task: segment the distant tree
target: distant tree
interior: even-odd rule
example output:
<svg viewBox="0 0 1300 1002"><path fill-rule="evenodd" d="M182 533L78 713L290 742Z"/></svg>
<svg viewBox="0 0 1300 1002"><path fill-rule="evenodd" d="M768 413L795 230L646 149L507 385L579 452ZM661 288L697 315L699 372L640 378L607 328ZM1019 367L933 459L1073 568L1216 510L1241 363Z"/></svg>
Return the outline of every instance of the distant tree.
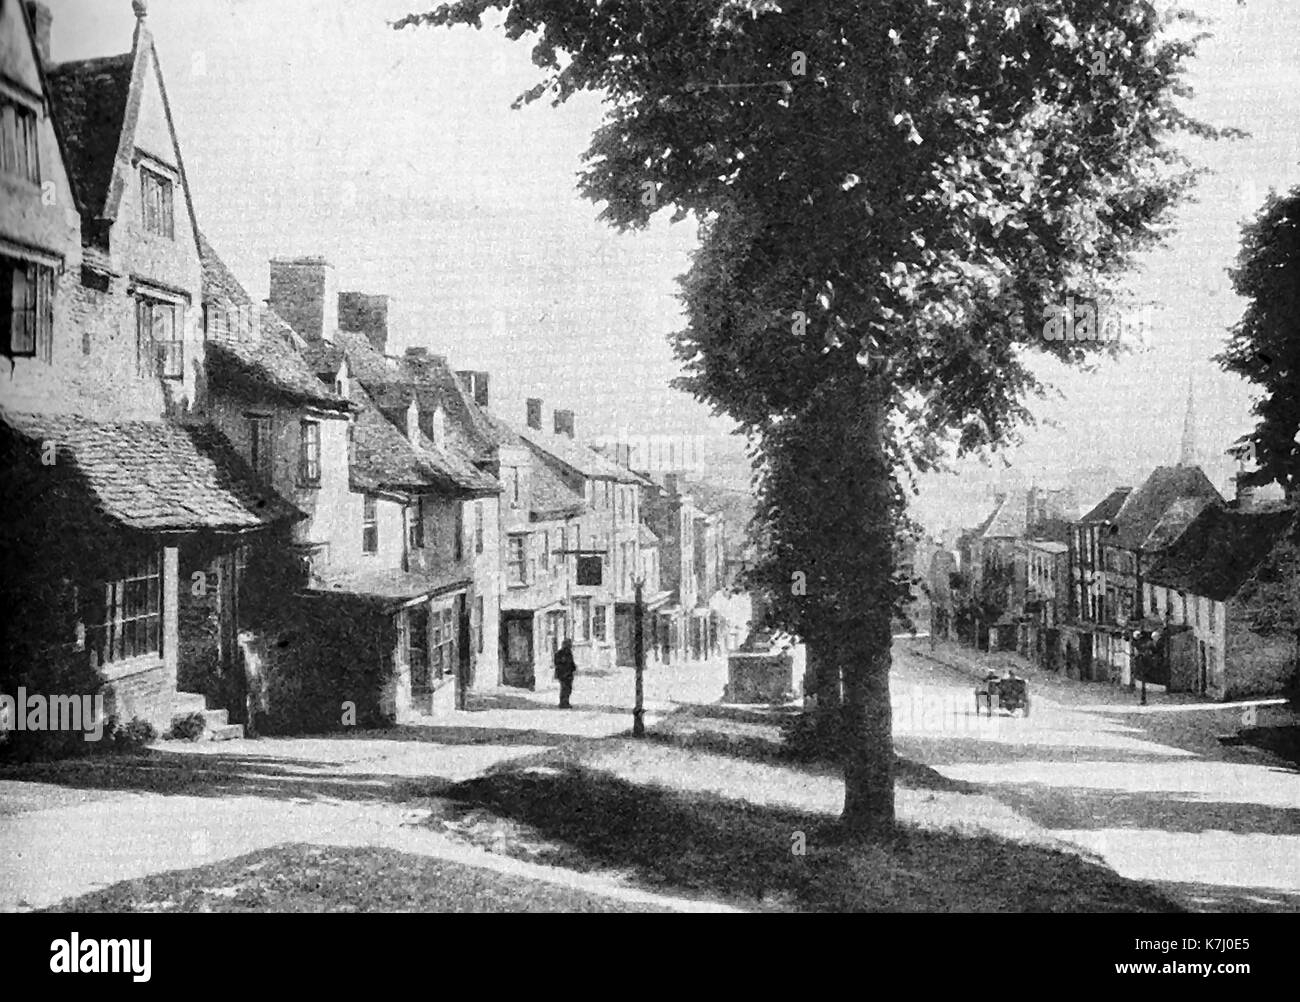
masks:
<svg viewBox="0 0 1300 1002"><path fill-rule="evenodd" d="M1222 368L1244 377L1262 392L1252 407L1258 421L1247 441L1256 469L1246 480L1257 485L1276 482L1291 494L1300 488L1300 184L1282 196L1273 191L1254 218L1244 226L1236 267L1229 270L1236 292L1248 300L1243 316L1233 327L1227 348L1215 358Z"/></svg>
<svg viewBox="0 0 1300 1002"><path fill-rule="evenodd" d="M844 685L844 823L855 832L884 835L894 824L894 769L889 690L891 614L900 601L894 551L912 475L936 468L949 435L963 454L999 445L1030 417L1023 398L1044 390L1026 362L1031 349L1081 363L1098 342L1044 339L1044 319L1068 298L1102 301L1114 278L1161 235L1160 224L1193 181L1188 164L1166 141L1176 131L1218 135L1177 108L1184 63L1197 47L1191 13L1111 0L921 2L917 0L458 0L395 25L481 25L484 12L501 9L509 38L529 37L544 78L519 101L550 95L556 104L583 90L603 92L607 111L587 154L579 186L616 228L642 227L663 206L698 220L700 244L681 286L688 327L673 337L685 374L677 384L736 421L758 444L757 493L769 545L755 576L779 622L804 637Z"/></svg>

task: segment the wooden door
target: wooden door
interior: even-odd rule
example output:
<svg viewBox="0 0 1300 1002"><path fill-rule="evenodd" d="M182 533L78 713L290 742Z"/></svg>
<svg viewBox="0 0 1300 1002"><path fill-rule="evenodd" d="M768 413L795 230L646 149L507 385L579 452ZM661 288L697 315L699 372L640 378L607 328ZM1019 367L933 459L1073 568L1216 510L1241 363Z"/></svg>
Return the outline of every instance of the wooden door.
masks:
<svg viewBox="0 0 1300 1002"><path fill-rule="evenodd" d="M501 637L503 672L503 681L505 685L528 688L535 688L535 677L533 665L533 621L531 613L503 617Z"/></svg>

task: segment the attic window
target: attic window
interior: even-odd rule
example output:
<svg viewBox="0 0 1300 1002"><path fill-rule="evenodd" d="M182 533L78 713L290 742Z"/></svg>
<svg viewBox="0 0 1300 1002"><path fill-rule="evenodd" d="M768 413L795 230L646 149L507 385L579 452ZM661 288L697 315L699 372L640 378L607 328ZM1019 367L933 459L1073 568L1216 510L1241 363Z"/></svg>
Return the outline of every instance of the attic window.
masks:
<svg viewBox="0 0 1300 1002"><path fill-rule="evenodd" d="M141 184L142 219L145 232L174 239L173 184L170 179L155 171L142 165L140 168Z"/></svg>
<svg viewBox="0 0 1300 1002"><path fill-rule="evenodd" d="M37 115L31 108L17 103L7 96L0 96L0 170L9 175L18 177L35 184L40 184L37 132Z"/></svg>

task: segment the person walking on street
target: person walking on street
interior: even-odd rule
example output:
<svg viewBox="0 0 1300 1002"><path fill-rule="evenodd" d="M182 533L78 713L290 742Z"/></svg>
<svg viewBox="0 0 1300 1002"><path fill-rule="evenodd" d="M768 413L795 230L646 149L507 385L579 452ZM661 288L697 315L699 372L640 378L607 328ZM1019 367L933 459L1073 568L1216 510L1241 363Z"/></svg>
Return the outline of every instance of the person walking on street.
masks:
<svg viewBox="0 0 1300 1002"><path fill-rule="evenodd" d="M570 697L572 692L573 680L576 673L576 665L572 651L572 641L566 638L554 657L555 671L555 676L560 682L559 708L570 708Z"/></svg>

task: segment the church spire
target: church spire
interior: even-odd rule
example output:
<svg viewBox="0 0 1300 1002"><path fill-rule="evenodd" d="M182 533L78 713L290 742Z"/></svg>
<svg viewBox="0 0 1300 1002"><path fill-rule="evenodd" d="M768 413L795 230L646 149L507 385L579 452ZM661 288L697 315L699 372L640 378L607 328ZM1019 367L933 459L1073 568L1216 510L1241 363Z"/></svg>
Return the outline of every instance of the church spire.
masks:
<svg viewBox="0 0 1300 1002"><path fill-rule="evenodd" d="M1177 465L1181 467L1197 466L1196 419L1192 377L1189 375L1188 386L1187 407L1185 416L1179 457Z"/></svg>

